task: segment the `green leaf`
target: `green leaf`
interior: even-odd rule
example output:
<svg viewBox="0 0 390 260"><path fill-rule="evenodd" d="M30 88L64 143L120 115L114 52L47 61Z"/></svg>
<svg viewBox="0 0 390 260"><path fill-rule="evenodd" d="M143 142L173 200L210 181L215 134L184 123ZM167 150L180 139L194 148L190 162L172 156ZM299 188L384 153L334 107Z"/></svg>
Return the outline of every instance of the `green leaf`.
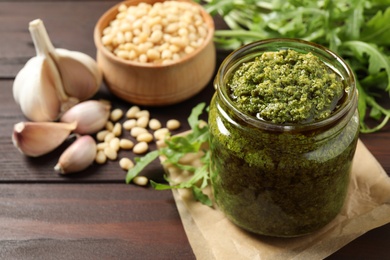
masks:
<svg viewBox="0 0 390 260"><path fill-rule="evenodd" d="M207 195L203 193L202 189L199 188L195 186L192 189L194 196L196 200L201 202L203 204L211 207L213 205L211 200Z"/></svg>
<svg viewBox="0 0 390 260"><path fill-rule="evenodd" d="M381 45L390 45L390 6L385 11L379 10L376 15L369 20L362 29L361 40L364 41L373 43Z"/></svg>
<svg viewBox="0 0 390 260"><path fill-rule="evenodd" d="M203 111L206 105L203 101L202 103L200 103L192 109L190 116L188 118L188 122L192 130L198 127L199 119L199 118Z"/></svg>
<svg viewBox="0 0 390 260"><path fill-rule="evenodd" d="M129 184L133 179L135 177L148 165L156 159L159 155L159 151L157 150L150 152L144 156L140 158L137 159L137 161L136 165L127 172L126 179L126 183Z"/></svg>
<svg viewBox="0 0 390 260"><path fill-rule="evenodd" d="M378 108L374 107L373 107L370 112L369 116L374 119L379 120L380 120L381 116L382 118L382 113Z"/></svg>
<svg viewBox="0 0 390 260"><path fill-rule="evenodd" d="M368 73L372 75L377 74L383 69L387 72L387 85L386 89L390 91L390 59L384 53L380 51L376 45L360 41L347 41L342 44L342 46L346 47L353 51L355 55L359 56L360 58L364 58L364 54L368 55Z"/></svg>
<svg viewBox="0 0 390 260"><path fill-rule="evenodd" d="M165 190L172 189L172 186L168 185L170 184L165 184L157 183L152 180L150 182L152 187L156 190Z"/></svg>
<svg viewBox="0 0 390 260"><path fill-rule="evenodd" d="M359 39L360 35L361 27L364 22L364 8L365 0L356 0L349 3L354 6L353 7L353 8L349 10L349 14L346 23L346 39L352 40L356 40Z"/></svg>

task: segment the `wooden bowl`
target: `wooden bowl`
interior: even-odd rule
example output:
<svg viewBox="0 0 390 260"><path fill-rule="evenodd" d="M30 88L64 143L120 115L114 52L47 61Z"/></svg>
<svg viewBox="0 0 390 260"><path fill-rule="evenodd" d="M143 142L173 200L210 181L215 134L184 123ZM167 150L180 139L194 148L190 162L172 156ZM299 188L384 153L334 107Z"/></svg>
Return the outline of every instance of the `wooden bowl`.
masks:
<svg viewBox="0 0 390 260"><path fill-rule="evenodd" d="M212 17L202 8L202 15L208 27L208 34L203 44L191 53L172 63L166 64L141 63L127 60L118 57L102 45L102 32L116 16L118 12L118 6L123 3L127 5L137 5L141 2L152 4L156 2L164 2L153 0L133 0L122 2L114 6L101 16L96 25L94 32L94 40L97 50L97 62L104 75L104 80L107 86L113 94L131 103L150 106L162 106L177 103L185 100L193 96L202 90L208 84L214 73L216 61L216 52L213 40L213 36L215 28ZM195 5L199 4L186 0L179 0L182 2L188 2Z"/></svg>

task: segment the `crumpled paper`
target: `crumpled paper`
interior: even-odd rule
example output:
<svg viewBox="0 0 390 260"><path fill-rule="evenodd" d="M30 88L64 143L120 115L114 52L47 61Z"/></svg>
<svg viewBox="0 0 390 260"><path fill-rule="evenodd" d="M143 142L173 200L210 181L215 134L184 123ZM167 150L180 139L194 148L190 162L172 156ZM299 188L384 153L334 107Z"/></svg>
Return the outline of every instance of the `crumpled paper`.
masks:
<svg viewBox="0 0 390 260"><path fill-rule="evenodd" d="M330 255L367 231L386 224L390 222L390 178L381 166L359 139L353 163L348 195L344 206L341 212L333 221L323 228L312 234L295 238L278 238L255 235L245 231L236 226L227 219L222 212L215 208L208 207L193 199L191 191L185 189L173 190L174 197L184 228L197 259L224 259L263 259L322 259ZM176 181L187 174L174 167L167 165L166 170L172 180ZM184 160L193 165L200 165L199 155L192 155ZM205 192L212 196L210 187Z"/></svg>

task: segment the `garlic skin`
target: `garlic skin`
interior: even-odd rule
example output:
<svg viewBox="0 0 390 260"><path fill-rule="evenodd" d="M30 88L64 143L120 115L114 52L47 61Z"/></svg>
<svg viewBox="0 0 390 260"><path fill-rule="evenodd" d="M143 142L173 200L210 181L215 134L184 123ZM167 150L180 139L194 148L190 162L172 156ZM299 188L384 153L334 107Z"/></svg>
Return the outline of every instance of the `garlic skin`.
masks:
<svg viewBox="0 0 390 260"><path fill-rule="evenodd" d="M12 140L14 145L21 153L31 157L36 157L41 156L48 153L52 151L58 147L67 139L70 134L77 126L77 122L69 123L41 122L20 122L15 124L13 129Z"/></svg>
<svg viewBox="0 0 390 260"><path fill-rule="evenodd" d="M79 137L63 152L54 168L54 170L62 174L66 174L71 173L78 172L83 170L90 166L94 161L96 156L97 150L95 141L92 137L88 135L84 135Z"/></svg>
<svg viewBox="0 0 390 260"><path fill-rule="evenodd" d="M31 58L18 73L13 84L13 95L16 102L20 106L23 113L26 117L32 121L53 121L58 119L59 115L82 100L92 97L99 89L102 79L102 74L94 60L84 53L60 49L55 49L50 40L42 20L37 19L29 22L29 30L35 46L36 56Z"/></svg>
<svg viewBox="0 0 390 260"><path fill-rule="evenodd" d="M61 116L60 121L68 123L73 122L77 122L77 128L73 132L84 135L85 134L93 134L97 132L103 128L108 120L110 113L111 106L109 104L105 103L95 100L89 100L80 103L74 106L67 111Z"/></svg>

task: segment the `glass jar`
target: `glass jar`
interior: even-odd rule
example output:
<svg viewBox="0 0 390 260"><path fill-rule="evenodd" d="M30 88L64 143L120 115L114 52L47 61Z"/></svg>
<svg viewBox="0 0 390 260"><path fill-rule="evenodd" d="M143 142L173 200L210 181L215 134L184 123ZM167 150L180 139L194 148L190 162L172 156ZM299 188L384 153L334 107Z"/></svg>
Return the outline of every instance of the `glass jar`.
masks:
<svg viewBox="0 0 390 260"><path fill-rule="evenodd" d="M311 233L325 226L340 212L345 200L349 183L351 166L357 143L359 130L359 120L357 108L357 92L353 74L347 64L336 54L321 46L312 43L294 39L270 39L249 44L231 53L222 63L214 81L216 92L211 101L209 115L211 162L211 180L214 197L219 208L234 223L244 229L258 234L281 237L293 237ZM238 66L265 52L282 50L291 49L301 53L311 53L320 58L322 62L339 75L345 86L343 100L339 107L327 118L310 123L292 124L278 124L263 120L240 111L229 96L227 89L227 83Z"/></svg>

